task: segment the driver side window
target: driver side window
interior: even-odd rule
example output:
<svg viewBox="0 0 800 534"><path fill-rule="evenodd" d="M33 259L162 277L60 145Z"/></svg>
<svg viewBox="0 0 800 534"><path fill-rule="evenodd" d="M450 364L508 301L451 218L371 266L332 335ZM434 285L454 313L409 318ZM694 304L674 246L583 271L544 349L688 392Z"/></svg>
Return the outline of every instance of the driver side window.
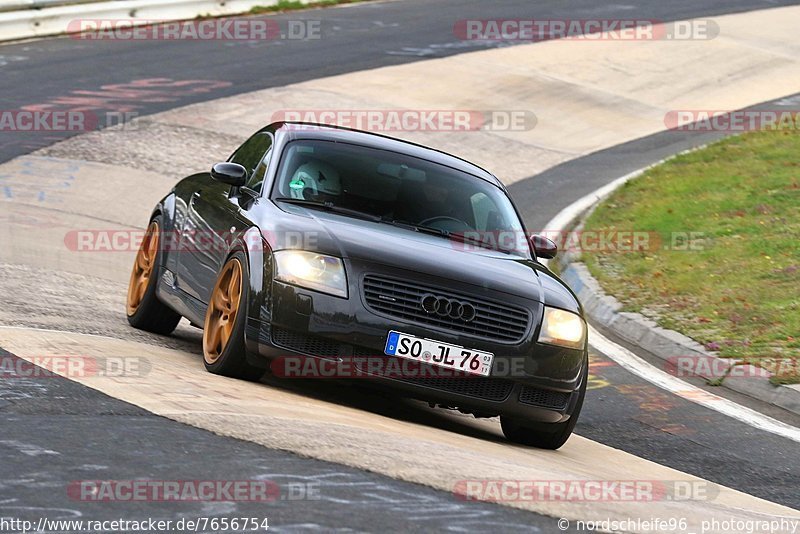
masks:
<svg viewBox="0 0 800 534"><path fill-rule="evenodd" d="M272 135L267 132L259 132L254 135L243 144L231 157L228 161L242 165L248 171L248 178L246 187L260 193L266 171L271 153L273 141Z"/></svg>

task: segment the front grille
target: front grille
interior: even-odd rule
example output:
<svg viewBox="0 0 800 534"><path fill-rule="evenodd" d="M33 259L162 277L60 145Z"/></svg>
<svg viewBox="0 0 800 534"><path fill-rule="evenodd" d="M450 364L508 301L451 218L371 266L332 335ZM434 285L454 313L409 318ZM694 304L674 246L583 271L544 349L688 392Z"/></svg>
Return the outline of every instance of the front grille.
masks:
<svg viewBox="0 0 800 534"><path fill-rule="evenodd" d="M522 403L552 409L561 410L566 407L570 397L570 393L565 393L542 389L529 386L524 386L520 392L519 401Z"/></svg>
<svg viewBox="0 0 800 534"><path fill-rule="evenodd" d="M498 379L479 377L426 378L421 377L409 378L404 379L404 381L431 388L457 394L493 401L503 401L508 397L513 388L513 383Z"/></svg>
<svg viewBox="0 0 800 534"><path fill-rule="evenodd" d="M340 350L341 344L327 339L309 335L285 329L273 327L271 335L273 344L277 346L298 352L307 355L335 358L340 354Z"/></svg>
<svg viewBox="0 0 800 534"><path fill-rule="evenodd" d="M526 310L508 305L495 303L427 286L371 275L365 277L363 290L366 303L372 310L392 317L426 326L432 326L493 341L508 342L520 342L528 330L529 314ZM421 304L422 297L429 294L454 299L471 304L475 309L475 318L468 322L458 319L426 313Z"/></svg>

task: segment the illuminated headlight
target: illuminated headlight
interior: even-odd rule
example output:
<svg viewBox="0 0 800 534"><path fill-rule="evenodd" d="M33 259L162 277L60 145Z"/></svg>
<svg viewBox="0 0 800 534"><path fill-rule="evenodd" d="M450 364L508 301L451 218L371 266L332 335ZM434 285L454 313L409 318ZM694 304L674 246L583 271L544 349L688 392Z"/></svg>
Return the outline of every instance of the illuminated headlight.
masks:
<svg viewBox="0 0 800 534"><path fill-rule="evenodd" d="M538 342L574 348L582 348L584 341L586 330L584 322L579 316L573 313L558 309L545 307L544 317L539 336Z"/></svg>
<svg viewBox="0 0 800 534"><path fill-rule="evenodd" d="M344 266L341 259L308 251L284 250L274 253L277 268L276 279L292 284L337 296L348 298L347 281Z"/></svg>

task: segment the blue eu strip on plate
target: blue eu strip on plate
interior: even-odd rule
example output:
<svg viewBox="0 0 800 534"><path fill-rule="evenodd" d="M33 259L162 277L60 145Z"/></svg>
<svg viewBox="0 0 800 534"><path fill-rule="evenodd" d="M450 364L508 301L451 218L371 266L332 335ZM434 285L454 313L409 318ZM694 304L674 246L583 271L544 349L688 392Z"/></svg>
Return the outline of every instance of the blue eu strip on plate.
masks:
<svg viewBox="0 0 800 534"><path fill-rule="evenodd" d="M388 336L386 345L385 349L385 353L389 355L395 355L399 338L399 334L397 332L391 331Z"/></svg>

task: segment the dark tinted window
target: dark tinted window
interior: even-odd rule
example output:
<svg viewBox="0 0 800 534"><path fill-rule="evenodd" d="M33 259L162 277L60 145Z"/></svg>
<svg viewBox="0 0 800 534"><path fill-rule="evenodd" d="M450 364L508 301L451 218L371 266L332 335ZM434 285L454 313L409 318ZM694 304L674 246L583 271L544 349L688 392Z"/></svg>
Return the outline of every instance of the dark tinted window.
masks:
<svg viewBox="0 0 800 534"><path fill-rule="evenodd" d="M272 137L269 133L261 132L254 135L243 144L231 157L229 161L242 165L248 172L249 177L247 186L257 191L260 191L265 173L268 160L265 156L272 146Z"/></svg>
<svg viewBox="0 0 800 534"><path fill-rule="evenodd" d="M503 233L505 237L524 238L521 223L509 199L501 189L480 178L449 167L403 154L356 145L326 141L297 140L288 144L282 155L273 197L290 198L296 201L326 202L339 207L364 213L386 220L428 227L453 234L478 235L483 241ZM527 254L527 243L523 243L522 255Z"/></svg>

